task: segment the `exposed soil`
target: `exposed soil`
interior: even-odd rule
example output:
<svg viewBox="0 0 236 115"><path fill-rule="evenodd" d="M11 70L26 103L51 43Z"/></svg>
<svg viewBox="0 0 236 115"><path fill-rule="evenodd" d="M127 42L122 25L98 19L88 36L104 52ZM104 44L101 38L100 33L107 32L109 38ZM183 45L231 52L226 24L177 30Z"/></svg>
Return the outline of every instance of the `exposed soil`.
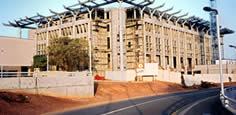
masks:
<svg viewBox="0 0 236 115"><path fill-rule="evenodd" d="M185 91L196 90L201 89L200 86L195 86L188 88L182 88L182 86L177 84L165 82L158 81L152 82L130 82L126 83L122 82L117 82L106 81L102 82L95 82L95 96L93 97L82 98L82 97L73 97L68 98L62 97L53 97L42 95L36 95L20 92L8 92L0 91L0 115L36 115L54 112L56 112L85 107L91 106L99 104L107 103L134 98L142 97L147 96L164 94ZM236 83L226 83L225 86L229 86L236 85ZM220 84L215 84L216 86L220 86Z"/></svg>

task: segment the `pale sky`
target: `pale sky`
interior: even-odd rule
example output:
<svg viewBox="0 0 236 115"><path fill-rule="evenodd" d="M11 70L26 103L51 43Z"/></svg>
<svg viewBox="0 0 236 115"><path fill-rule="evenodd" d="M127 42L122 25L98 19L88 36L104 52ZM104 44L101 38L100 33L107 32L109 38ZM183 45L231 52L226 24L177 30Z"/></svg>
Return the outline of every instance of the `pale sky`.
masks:
<svg viewBox="0 0 236 115"><path fill-rule="evenodd" d="M5 27L1 24L3 23L7 23L9 21L7 20L12 21L17 20L26 16L28 17L36 15L37 12L41 14L46 16L51 15L49 11L49 9L51 9L57 12L61 12L64 11L62 5L64 5L68 6L77 3L77 0L2 0L0 6L0 36L8 36L17 37L18 35L18 29L16 28L9 27ZM194 15L209 21L209 13L205 12L202 10L204 6L208 6L210 5L209 0L155 0L154 4L150 5L150 7L154 7L163 3L166 3L165 7L159 10L164 10L174 6L174 10L169 12L170 13L177 11L181 9L182 9L182 14L189 12L189 16L190 16ZM220 20L220 24L221 26L229 28L235 31L236 31L236 22L235 24L236 18L235 12L236 10L236 0L218 0L217 3L217 7L219 11ZM236 55L233 49L228 47L229 44L234 45L236 45L236 34L231 34L233 35L229 35L225 36L225 48L226 58L235 59L236 59ZM25 29L23 32L23 37L27 39L27 33ZM109 6L105 6L108 7L112 7L117 5L111 5ZM125 3L124 6L128 6ZM85 0L80 0L83 1Z"/></svg>

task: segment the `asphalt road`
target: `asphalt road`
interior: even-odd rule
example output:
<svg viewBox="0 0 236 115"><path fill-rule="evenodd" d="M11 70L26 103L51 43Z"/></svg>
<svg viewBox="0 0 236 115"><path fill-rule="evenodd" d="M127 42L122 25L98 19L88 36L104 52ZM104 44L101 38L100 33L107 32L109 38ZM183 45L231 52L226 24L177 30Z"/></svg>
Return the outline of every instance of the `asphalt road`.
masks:
<svg viewBox="0 0 236 115"><path fill-rule="evenodd" d="M231 113L224 109L221 105L219 98L219 93L220 89L209 89L207 90L203 90L187 92L170 94L164 95L154 96L136 99L130 99L130 100L113 103L106 104L93 107L69 111L61 113L57 113L56 115L172 115L226 115L231 115Z"/></svg>

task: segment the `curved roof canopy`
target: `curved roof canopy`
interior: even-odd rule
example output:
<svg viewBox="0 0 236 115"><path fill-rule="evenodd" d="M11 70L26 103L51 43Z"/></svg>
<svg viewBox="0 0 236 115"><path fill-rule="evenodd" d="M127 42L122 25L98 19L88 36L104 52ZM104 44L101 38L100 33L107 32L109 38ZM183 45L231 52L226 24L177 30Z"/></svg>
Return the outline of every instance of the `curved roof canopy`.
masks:
<svg viewBox="0 0 236 115"><path fill-rule="evenodd" d="M2 24L6 26L17 27L22 28L35 29L35 26L31 26L34 24L44 24L48 22L59 20L63 18L75 16L76 15L77 16L80 14L88 12L90 10L101 7L102 6L108 5L112 3L119 2L120 0L88 0L83 2L77 1L79 2L75 4L70 6L63 6L65 10L64 12L59 13L52 10L48 10L53 14L50 16L44 16L38 13L37 14L36 16L30 17L26 17L22 19L22 18L18 20L14 20L14 22L9 21L7 24ZM122 0L120 1L124 2L131 5L135 8L142 9L146 12L151 14L152 15L158 16L166 19L169 21L171 21L182 24L187 24L192 27L198 27L199 29L204 28L207 30L211 29L210 28L210 23L198 17L192 16L188 18L183 18L188 15L188 13L180 15L181 16L175 16L176 14L180 14L181 10L178 11L170 14L166 13L174 9L172 8L161 11L157 10L157 9L165 6L165 4L163 4L154 8L152 8L146 7L149 5L155 2L155 0Z"/></svg>

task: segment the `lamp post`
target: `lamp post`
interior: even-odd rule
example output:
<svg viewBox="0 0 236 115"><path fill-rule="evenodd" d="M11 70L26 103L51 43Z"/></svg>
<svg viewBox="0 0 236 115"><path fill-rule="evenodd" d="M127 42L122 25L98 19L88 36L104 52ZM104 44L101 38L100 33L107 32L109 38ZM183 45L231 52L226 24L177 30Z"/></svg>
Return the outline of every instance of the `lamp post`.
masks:
<svg viewBox="0 0 236 115"><path fill-rule="evenodd" d="M220 76L221 90L222 95L224 96L224 88L223 79L222 64L221 52L221 48L220 43L221 45L220 39L220 35L219 22L219 18L217 9L213 9L209 7L204 7L203 10L207 12L215 12L216 14L216 20L217 32L218 46L219 58L219 62Z"/></svg>

